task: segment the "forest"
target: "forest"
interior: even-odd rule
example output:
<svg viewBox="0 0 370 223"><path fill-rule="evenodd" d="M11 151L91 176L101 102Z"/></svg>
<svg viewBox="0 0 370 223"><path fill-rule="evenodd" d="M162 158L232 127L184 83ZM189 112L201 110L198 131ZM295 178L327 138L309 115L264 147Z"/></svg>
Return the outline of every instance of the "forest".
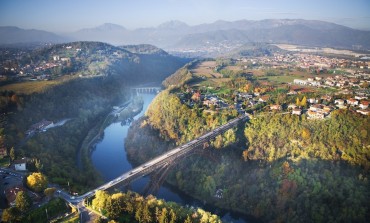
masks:
<svg viewBox="0 0 370 223"><path fill-rule="evenodd" d="M121 193L121 192L110 194L105 191L97 191L94 198L86 203L88 206L100 212L111 219L115 222L125 222L130 223L134 222L149 223L153 222L164 223L177 223L181 222L188 223L221 223L219 217L203 210L199 208L189 207L183 207L173 202L167 202L150 195L145 197L133 192Z"/></svg>
<svg viewBox="0 0 370 223"><path fill-rule="evenodd" d="M369 159L369 117L359 115L349 110L332 112L331 118L324 120L307 120L305 116L280 115L274 113L260 116L233 130L235 136L228 139L226 136L221 137L225 143L218 147L213 141L194 155L183 160L173 168L165 180L191 196L223 208L243 213L250 221L277 222L365 222L369 217L368 189ZM200 106L189 107L181 102L174 93L163 91L152 103L144 117L133 124L126 141L126 148L130 159L139 164L163 152L182 144L231 118L222 112L213 114L204 113ZM224 191L221 197L214 196L220 190ZM147 144L153 145L148 149Z"/></svg>

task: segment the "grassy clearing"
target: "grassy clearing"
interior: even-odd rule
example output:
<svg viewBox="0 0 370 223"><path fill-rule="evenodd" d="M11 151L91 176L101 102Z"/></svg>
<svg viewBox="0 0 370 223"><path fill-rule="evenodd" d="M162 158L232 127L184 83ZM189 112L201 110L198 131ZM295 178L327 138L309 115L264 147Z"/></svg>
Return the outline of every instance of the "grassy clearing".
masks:
<svg viewBox="0 0 370 223"><path fill-rule="evenodd" d="M55 80L47 81L34 81L15 83L3 86L0 87L0 91L12 91L18 94L30 94L43 92L47 89L51 87L55 86L75 78L76 77L70 76L64 76Z"/></svg>
<svg viewBox="0 0 370 223"><path fill-rule="evenodd" d="M214 61L205 61L199 64L193 69L191 71L195 76L202 77L211 78L218 77L222 76L222 75L216 72L214 72L214 67L216 66L216 62Z"/></svg>

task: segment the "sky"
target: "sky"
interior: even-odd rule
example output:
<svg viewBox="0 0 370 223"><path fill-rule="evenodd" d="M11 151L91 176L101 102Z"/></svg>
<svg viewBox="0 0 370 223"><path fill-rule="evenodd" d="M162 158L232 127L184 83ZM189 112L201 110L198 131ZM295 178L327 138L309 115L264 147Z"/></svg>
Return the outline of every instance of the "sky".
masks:
<svg viewBox="0 0 370 223"><path fill-rule="evenodd" d="M106 23L114 23L129 29L148 27L154 27L171 20L179 20L191 25L196 25L204 23L210 23L220 20L233 21L245 19L250 20L275 19L303 19L328 21L358 29L370 30L370 0L54 0L0 0L0 26L15 26L26 29L39 29L59 33L76 31L83 28L91 28Z"/></svg>

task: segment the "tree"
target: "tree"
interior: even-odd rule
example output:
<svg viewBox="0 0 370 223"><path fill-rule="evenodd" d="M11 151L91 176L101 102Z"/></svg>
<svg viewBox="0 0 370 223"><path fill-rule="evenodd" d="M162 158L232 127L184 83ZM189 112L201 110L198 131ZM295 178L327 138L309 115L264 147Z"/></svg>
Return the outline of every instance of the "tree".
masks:
<svg viewBox="0 0 370 223"><path fill-rule="evenodd" d="M19 191L16 196L15 203L16 203L16 207L22 212L24 212L28 211L32 204L32 200L31 199L27 193L23 191Z"/></svg>
<svg viewBox="0 0 370 223"><path fill-rule="evenodd" d="M300 104L302 107L306 107L307 105L307 100L306 96L304 96L300 103Z"/></svg>
<svg viewBox="0 0 370 223"><path fill-rule="evenodd" d="M144 222L148 223L152 222L152 219L151 214L149 210L148 204L146 202L143 207L142 214L142 222Z"/></svg>
<svg viewBox="0 0 370 223"><path fill-rule="evenodd" d="M27 177L27 179L26 183L29 188L37 192L40 192L46 188L48 182L46 176L41 173L37 172L36 172Z"/></svg>
<svg viewBox="0 0 370 223"><path fill-rule="evenodd" d="M43 165L40 160L37 160L36 158L35 162L35 166L40 173L43 168Z"/></svg>
<svg viewBox="0 0 370 223"><path fill-rule="evenodd" d="M4 210L2 216L2 222L10 222L10 223L19 221L20 219L21 214L18 208L14 207L10 207L10 208Z"/></svg>
<svg viewBox="0 0 370 223"><path fill-rule="evenodd" d="M186 223L192 223L192 222L191 218L188 214L187 217L185 221L183 222Z"/></svg>
<svg viewBox="0 0 370 223"><path fill-rule="evenodd" d="M301 105L301 103L298 97L296 99L296 105L299 106Z"/></svg>
<svg viewBox="0 0 370 223"><path fill-rule="evenodd" d="M107 202L106 207L107 212L109 217L114 219L118 218L122 211L124 207L124 197L123 193L115 193L117 194L113 194Z"/></svg>
<svg viewBox="0 0 370 223"><path fill-rule="evenodd" d="M10 155L11 161L14 161L16 156L15 153L14 147L13 146L10 150L9 157Z"/></svg>
<svg viewBox="0 0 370 223"><path fill-rule="evenodd" d="M50 200L51 196L52 198L56 190L56 188L46 188L44 191L44 193Z"/></svg>
<svg viewBox="0 0 370 223"><path fill-rule="evenodd" d="M98 190L95 194L95 198L93 199L92 204L93 208L100 209L105 209L108 201L110 198L109 194L105 191Z"/></svg>

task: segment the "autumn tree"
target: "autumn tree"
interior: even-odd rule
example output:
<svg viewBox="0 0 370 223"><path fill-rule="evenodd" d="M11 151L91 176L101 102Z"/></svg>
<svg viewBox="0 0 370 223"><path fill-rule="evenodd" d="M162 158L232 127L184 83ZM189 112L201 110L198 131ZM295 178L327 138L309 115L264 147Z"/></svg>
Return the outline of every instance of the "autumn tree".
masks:
<svg viewBox="0 0 370 223"><path fill-rule="evenodd" d="M28 176L27 179L26 183L29 188L37 192L40 192L46 188L48 183L46 176L41 173L37 172Z"/></svg>
<svg viewBox="0 0 370 223"><path fill-rule="evenodd" d="M307 100L306 96L304 96L301 101L300 104L300 106L305 107L307 106Z"/></svg>
<svg viewBox="0 0 370 223"><path fill-rule="evenodd" d="M109 194L105 191L98 190L95 194L95 198L93 199L92 204L93 208L99 209L99 210L107 208L106 207L107 203L110 198Z"/></svg>
<svg viewBox="0 0 370 223"><path fill-rule="evenodd" d="M14 161L16 157L15 151L13 146L10 150L9 154L11 161Z"/></svg>
<svg viewBox="0 0 370 223"><path fill-rule="evenodd" d="M16 207L11 207L9 208L4 210L2 216L2 222L10 222L10 223L14 222L18 222L20 220L21 214L20 210Z"/></svg>
<svg viewBox="0 0 370 223"><path fill-rule="evenodd" d="M24 212L28 211L32 204L32 200L31 199L27 193L23 191L19 191L16 196L15 203L16 203L16 207L22 212Z"/></svg>
<svg viewBox="0 0 370 223"><path fill-rule="evenodd" d="M52 198L56 190L56 188L46 188L44 191L45 196L47 196L50 200L51 196Z"/></svg>

